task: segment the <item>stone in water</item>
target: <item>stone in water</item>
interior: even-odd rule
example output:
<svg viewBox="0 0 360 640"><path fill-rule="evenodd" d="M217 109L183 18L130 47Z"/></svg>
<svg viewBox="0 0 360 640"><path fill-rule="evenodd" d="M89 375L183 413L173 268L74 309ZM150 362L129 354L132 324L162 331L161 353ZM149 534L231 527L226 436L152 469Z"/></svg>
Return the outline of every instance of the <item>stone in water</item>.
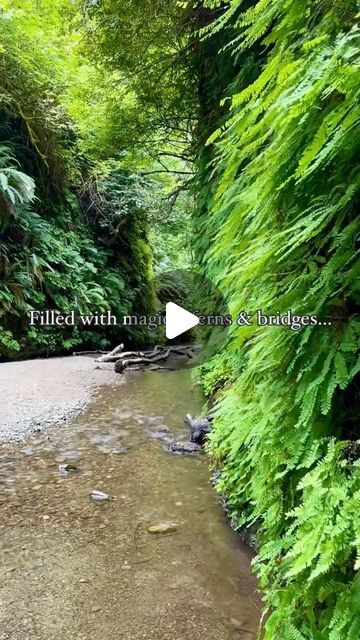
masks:
<svg viewBox="0 0 360 640"><path fill-rule="evenodd" d="M148 527L148 532L151 534L166 534L171 533L177 531L177 525L173 523L167 523L161 522L163 523L157 523L153 524Z"/></svg>
<svg viewBox="0 0 360 640"><path fill-rule="evenodd" d="M95 490L90 493L90 498L93 500L97 502L104 502L109 500L109 495L105 493L100 491Z"/></svg>
<svg viewBox="0 0 360 640"><path fill-rule="evenodd" d="M59 465L59 471L62 473L67 474L71 472L75 472L77 469L76 465L72 463L65 463L67 464L63 464Z"/></svg>

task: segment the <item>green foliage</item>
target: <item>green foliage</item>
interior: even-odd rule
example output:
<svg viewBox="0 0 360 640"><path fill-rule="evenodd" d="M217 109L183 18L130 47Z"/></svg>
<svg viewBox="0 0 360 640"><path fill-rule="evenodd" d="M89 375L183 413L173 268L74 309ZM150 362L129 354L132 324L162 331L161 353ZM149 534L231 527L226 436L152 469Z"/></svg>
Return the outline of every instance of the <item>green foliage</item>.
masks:
<svg viewBox="0 0 360 640"><path fill-rule="evenodd" d="M66 314L74 309L77 313L88 314L112 310L118 317L136 310L143 312L153 311L152 256L148 238L149 208L138 182L118 167L98 165L80 154L79 149L87 147L79 139L79 130L66 111L69 104L74 71L84 67L78 56L78 43L81 29L77 3L65 0L56 3L47 1L16 3L1 0L0 5L0 245L0 354L7 357L17 355L25 356L35 353L54 353L81 344L102 347L123 337L121 329L112 328L89 331L72 328L62 329L29 326L28 315L30 310L56 309Z"/></svg>
<svg viewBox="0 0 360 640"><path fill-rule="evenodd" d="M3 210L3 215L12 215L16 214L16 205L30 202L34 199L35 189L35 183L31 178L16 168L17 163L13 156L10 148L3 145L0 148L0 204Z"/></svg>
<svg viewBox="0 0 360 640"><path fill-rule="evenodd" d="M255 564L267 605L266 639L356 640L360 632L358 558L359 540L359 433L358 423L360 334L359 311L359 154L359 31L356 23L357 3L346 1L304 3L261 0L245 11L240 1L230 2L230 9L213 27L226 45L231 27L235 77L225 103L229 109L227 123L213 132L203 153L217 158L208 169L208 192L201 190L196 248L205 273L224 293L233 316L244 310L252 314L259 309L268 314L290 310L297 314L316 315L332 325L313 326L295 332L288 328L232 327L227 350L206 368L205 385L208 392L218 389L218 380L230 381L221 394L210 449L222 472L218 490L227 494L231 511L238 513L238 526L257 522L260 548ZM238 55L252 57L259 46L267 51L254 78L235 67ZM239 365L224 374L221 367L231 350Z"/></svg>
<svg viewBox="0 0 360 640"><path fill-rule="evenodd" d="M179 3L166 0L144 0L140 3L136 0L103 0L102 2L86 3L88 20L87 24L88 44L93 59L106 66L107 72L114 75L114 84L117 88L119 100L108 105L107 115L114 138L119 148L139 147L152 150L155 155L164 144L173 144L178 150L189 145L190 134L196 124L197 105L196 96L196 77L190 64L192 52L188 36L188 27L192 14L185 15Z"/></svg>

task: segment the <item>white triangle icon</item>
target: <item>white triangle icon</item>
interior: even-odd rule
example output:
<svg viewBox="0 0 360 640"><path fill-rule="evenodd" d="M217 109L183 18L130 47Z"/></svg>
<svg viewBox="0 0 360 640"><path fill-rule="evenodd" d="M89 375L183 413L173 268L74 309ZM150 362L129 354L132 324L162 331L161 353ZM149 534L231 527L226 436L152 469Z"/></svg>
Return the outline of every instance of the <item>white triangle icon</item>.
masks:
<svg viewBox="0 0 360 640"><path fill-rule="evenodd" d="M172 339L178 336L199 324L199 318L176 304L171 302L166 304L166 336L168 339Z"/></svg>

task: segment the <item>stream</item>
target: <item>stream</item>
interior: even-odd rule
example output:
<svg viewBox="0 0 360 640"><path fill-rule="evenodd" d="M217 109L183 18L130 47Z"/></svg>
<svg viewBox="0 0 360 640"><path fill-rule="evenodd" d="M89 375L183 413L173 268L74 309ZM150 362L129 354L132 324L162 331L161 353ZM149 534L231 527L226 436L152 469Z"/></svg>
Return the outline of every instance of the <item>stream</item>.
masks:
<svg viewBox="0 0 360 640"><path fill-rule="evenodd" d="M32 435L20 443L3 445L0 464L1 557L2 575L0 590L0 640L57 640L61 637L71 640L254 640L261 613L261 602L250 566L251 553L231 530L210 483L206 456L177 456L167 450L171 435L178 441L189 440L189 430L183 421L186 413L200 414L204 400L197 388L192 390L189 370L150 372L127 372L121 385L100 388L93 402L84 413L63 426ZM167 534L149 534L149 526L167 523L172 526ZM94 502L88 495L94 490L107 493L111 498L103 503ZM58 470L63 463L75 466L70 472Z"/></svg>

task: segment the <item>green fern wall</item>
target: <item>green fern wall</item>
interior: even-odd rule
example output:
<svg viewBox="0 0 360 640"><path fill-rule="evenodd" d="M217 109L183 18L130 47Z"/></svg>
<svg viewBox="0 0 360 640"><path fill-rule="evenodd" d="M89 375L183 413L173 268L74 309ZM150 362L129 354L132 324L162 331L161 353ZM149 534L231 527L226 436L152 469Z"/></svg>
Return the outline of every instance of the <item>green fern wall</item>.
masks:
<svg viewBox="0 0 360 640"><path fill-rule="evenodd" d="M45 61L43 50L48 44L25 30L12 14L0 11L0 358L14 358L61 353L81 345L91 348L103 348L122 339L137 340L146 339L143 332L131 334L131 328L124 334L121 326L87 331L79 328L31 327L29 323L29 310L56 309L63 313L75 312L84 314L103 313L110 309L119 317L132 312L149 313L154 311L155 295L152 279L152 254L148 238L149 226L137 184L129 171L120 170L119 163L103 160L99 165L82 152L78 128L68 115L61 101L59 74L63 73L63 59L55 47L56 58L51 49ZM54 24L49 22L48 31L54 30Z"/></svg>
<svg viewBox="0 0 360 640"><path fill-rule="evenodd" d="M254 565L265 600L265 639L271 640L359 640L360 634L360 451L359 439L360 359L359 164L359 55L358 2L343 1L260 0L248 9L238 0L231 0L228 10L203 31L204 43L222 41L226 46L218 55L233 60L232 81L221 96L214 95L213 109L218 109L218 97L225 98L216 126L205 118L204 131L208 140L198 159L200 193L196 226L201 232L197 240L197 256L206 276L222 289L234 317L244 310L252 314L261 309L267 313L292 311L297 314L318 315L332 325L302 328L299 332L286 328L233 327L225 350L203 368L202 379L206 392L218 395L217 416L209 448L215 464L221 471L217 490L227 495L229 511L239 528L256 523L260 547ZM214 12L221 2L204 2Z"/></svg>

